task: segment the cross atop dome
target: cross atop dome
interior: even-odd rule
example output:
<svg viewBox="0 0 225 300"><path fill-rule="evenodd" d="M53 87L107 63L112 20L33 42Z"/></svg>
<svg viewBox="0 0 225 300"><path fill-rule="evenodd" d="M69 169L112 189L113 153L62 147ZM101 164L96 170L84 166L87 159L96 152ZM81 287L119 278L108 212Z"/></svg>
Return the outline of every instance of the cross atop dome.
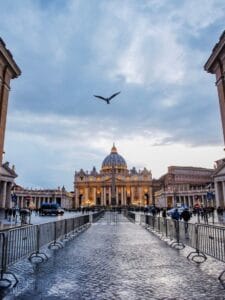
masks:
<svg viewBox="0 0 225 300"><path fill-rule="evenodd" d="M113 143L113 146L111 150L111 153L117 153L117 148L115 147L115 143Z"/></svg>

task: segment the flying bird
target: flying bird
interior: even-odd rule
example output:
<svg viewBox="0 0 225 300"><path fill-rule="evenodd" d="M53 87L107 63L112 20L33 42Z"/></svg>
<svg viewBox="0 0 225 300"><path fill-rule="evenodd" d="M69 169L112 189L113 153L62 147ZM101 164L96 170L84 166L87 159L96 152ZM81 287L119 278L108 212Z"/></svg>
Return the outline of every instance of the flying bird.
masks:
<svg viewBox="0 0 225 300"><path fill-rule="evenodd" d="M116 93L115 93L109 97L107 98L97 95L94 95L94 97L98 98L107 102L107 104L110 104L110 101L119 94L122 92L120 91Z"/></svg>

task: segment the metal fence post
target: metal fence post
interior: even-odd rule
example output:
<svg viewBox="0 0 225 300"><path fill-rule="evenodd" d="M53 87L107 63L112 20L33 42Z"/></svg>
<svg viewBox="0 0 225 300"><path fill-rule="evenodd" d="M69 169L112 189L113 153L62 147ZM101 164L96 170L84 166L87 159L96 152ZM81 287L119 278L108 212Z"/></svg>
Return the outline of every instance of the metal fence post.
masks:
<svg viewBox="0 0 225 300"><path fill-rule="evenodd" d="M46 259L47 261L48 257L45 253L41 252L40 251L40 226L38 225L36 225L36 251L30 254L31 255L27 258L31 261L32 261L32 259L36 257L37 259L37 257L41 259L41 263L42 262Z"/></svg>
<svg viewBox="0 0 225 300"><path fill-rule="evenodd" d="M168 237L168 221L165 217L165 223L166 231L165 229L166 233L166 237Z"/></svg>
<svg viewBox="0 0 225 300"><path fill-rule="evenodd" d="M58 221L54 222L54 240L53 242L49 244L48 248L51 249L53 247L62 248L63 246L63 244L57 241L57 222Z"/></svg>
<svg viewBox="0 0 225 300"><path fill-rule="evenodd" d="M3 241L2 246L2 254L1 267L0 282L5 282L8 284L3 286L6 288L7 288L12 285L12 281L8 278L4 278L4 276L5 274L10 275L14 278L15 282L13 285L13 287L15 287L19 281L18 280L14 273L7 271L7 263L8 245L8 233L1 233L0 236L2 236Z"/></svg>
<svg viewBox="0 0 225 300"><path fill-rule="evenodd" d="M200 246L199 243L199 226L202 226L198 224L195 224L195 251L190 252L187 257L187 259L191 259L193 261L198 264L200 264L206 261L207 259L206 255L202 252L200 251L199 246Z"/></svg>

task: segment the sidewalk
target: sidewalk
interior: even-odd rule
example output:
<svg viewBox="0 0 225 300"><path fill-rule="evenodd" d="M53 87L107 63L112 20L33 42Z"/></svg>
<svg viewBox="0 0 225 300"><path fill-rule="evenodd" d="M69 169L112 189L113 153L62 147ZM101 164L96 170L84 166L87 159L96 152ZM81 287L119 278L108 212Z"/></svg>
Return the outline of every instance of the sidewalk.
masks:
<svg viewBox="0 0 225 300"><path fill-rule="evenodd" d="M204 266L198 266L188 261L184 255L168 246L165 242L160 240L137 224L130 223L121 216L113 223L113 218L108 218L108 212L99 222L93 224L90 228L65 245L63 249L51 252L51 256L47 262L32 267L27 262L22 261L13 268L14 272L19 275L20 284L14 289L2 292L3 299L15 299L19 300L38 299L47 299L102 300L150 300L174 299L185 300L215 300L225 300L224 290L217 278L218 272L224 268L224 264L214 265L210 263L210 273L206 271Z"/></svg>

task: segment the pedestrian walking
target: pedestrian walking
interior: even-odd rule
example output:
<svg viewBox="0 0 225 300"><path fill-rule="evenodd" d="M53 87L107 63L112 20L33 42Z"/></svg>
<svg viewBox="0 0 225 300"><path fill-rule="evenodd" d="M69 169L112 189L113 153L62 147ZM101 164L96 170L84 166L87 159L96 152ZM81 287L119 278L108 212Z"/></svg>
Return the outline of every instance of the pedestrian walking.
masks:
<svg viewBox="0 0 225 300"><path fill-rule="evenodd" d="M180 215L181 219L185 220L184 221L184 225L185 233L186 235L188 232L188 222L191 218L191 215L187 208L181 213L181 217Z"/></svg>
<svg viewBox="0 0 225 300"><path fill-rule="evenodd" d="M152 209L151 207L151 212L153 216L153 218L156 214L157 213L155 205L153 205Z"/></svg>
<svg viewBox="0 0 225 300"><path fill-rule="evenodd" d="M218 219L219 223L223 223L223 210L220 206L218 208L217 206L216 212L217 210Z"/></svg>
<svg viewBox="0 0 225 300"><path fill-rule="evenodd" d="M5 218L7 221L8 215L8 208L6 208L5 211Z"/></svg>
<svg viewBox="0 0 225 300"><path fill-rule="evenodd" d="M174 223L175 231L176 231L177 241L179 238L179 223L180 215L177 208L176 208L172 214L171 217L173 219Z"/></svg>
<svg viewBox="0 0 225 300"><path fill-rule="evenodd" d="M13 221L15 221L16 215L16 210L15 206L12 210Z"/></svg>
<svg viewBox="0 0 225 300"><path fill-rule="evenodd" d="M178 221L180 219L180 215L177 208L176 208L172 214L171 217L173 220Z"/></svg>
<svg viewBox="0 0 225 300"><path fill-rule="evenodd" d="M10 207L8 210L8 221L11 222L12 216L12 209Z"/></svg>
<svg viewBox="0 0 225 300"><path fill-rule="evenodd" d="M167 211L165 207L162 212L163 221L164 227L166 224Z"/></svg>
<svg viewBox="0 0 225 300"><path fill-rule="evenodd" d="M166 208L164 208L162 212L162 217L165 218L166 218L167 214Z"/></svg>
<svg viewBox="0 0 225 300"><path fill-rule="evenodd" d="M208 213L207 208L203 208L203 213L202 211L203 219L205 224L208 224Z"/></svg>

